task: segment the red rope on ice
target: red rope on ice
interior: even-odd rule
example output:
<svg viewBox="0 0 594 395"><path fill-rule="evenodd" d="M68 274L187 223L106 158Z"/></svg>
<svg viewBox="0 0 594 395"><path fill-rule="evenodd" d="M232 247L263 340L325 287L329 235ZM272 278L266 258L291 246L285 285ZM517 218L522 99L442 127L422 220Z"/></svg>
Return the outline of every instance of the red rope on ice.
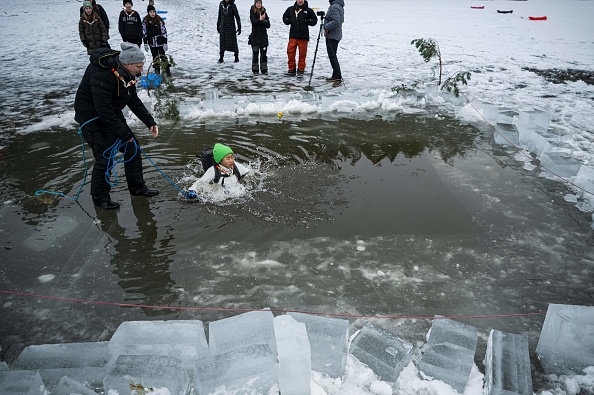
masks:
<svg viewBox="0 0 594 395"><path fill-rule="evenodd" d="M465 92L460 92L466 101L487 124L511 146L515 148L519 152L526 157L532 161L533 160L532 156L527 153L521 148L514 144L509 140L494 127L480 112L468 98L464 93ZM539 160L537 167L541 168L553 175L559 179L563 182L569 184L586 193L594 196L594 192L589 191L577 185L564 177L559 175L547 167L542 165ZM447 70L445 66L442 66L448 75L453 76Z"/></svg>
<svg viewBox="0 0 594 395"><path fill-rule="evenodd" d="M242 312L260 311L262 308L237 308L215 307L190 307L134 304L106 301L89 300L28 293L16 291L0 290L0 293L4 294L35 298L99 305L105 305L121 307L131 307L155 309L180 310L187 311L219 311ZM287 313L291 312L334 317L359 318L368 319L472 319L482 319L510 317L523 317L541 315L545 315L547 312L540 311L525 313L515 313L491 315L465 315L433 316L409 315L361 315L345 313L335 313L315 312L287 309L269 309L275 313Z"/></svg>

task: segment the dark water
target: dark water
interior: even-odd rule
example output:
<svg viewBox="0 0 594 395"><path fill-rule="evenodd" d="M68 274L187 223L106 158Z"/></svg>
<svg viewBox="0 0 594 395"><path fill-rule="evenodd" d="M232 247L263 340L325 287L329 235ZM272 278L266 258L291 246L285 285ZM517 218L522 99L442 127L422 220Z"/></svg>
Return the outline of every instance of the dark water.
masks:
<svg viewBox="0 0 594 395"><path fill-rule="evenodd" d="M196 318L206 321L238 313L217 308L251 309L264 307L354 315L350 321L362 324L355 316L396 315L416 316L526 314L545 310L548 303L592 304L593 252L590 217L564 201L565 187L522 170L503 147L492 146L489 135L453 119L404 115L391 120L318 119L270 122L235 119L164 127L157 141L142 134L139 139L145 152L179 187L188 188L199 166L195 154L217 140L231 145L242 163L254 163L257 168L244 197L217 203L189 203L178 197L178 191L146 161L145 174L148 184L162 191L156 199L130 197L123 183L113 189L112 198L123 206L117 213L93 208L87 184L77 203L47 195L34 196L37 189L61 190L74 197L83 179L80 142L75 129L15 136L0 153L1 212L1 289L77 300L44 299L0 293L0 341L7 360L12 360L28 344L107 340L120 322L127 320ZM534 316L463 320L482 329L483 344L490 328L529 334L533 350L544 316ZM408 340L422 340L430 321L424 319L376 320ZM197 311L147 307L140 308L82 303L86 300L206 309Z"/></svg>

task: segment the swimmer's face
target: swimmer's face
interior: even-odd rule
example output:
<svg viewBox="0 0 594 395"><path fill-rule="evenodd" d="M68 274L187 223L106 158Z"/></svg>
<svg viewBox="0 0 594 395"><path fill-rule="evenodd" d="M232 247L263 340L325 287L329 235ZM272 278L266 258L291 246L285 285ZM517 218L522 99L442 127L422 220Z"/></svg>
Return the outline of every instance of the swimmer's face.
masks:
<svg viewBox="0 0 594 395"><path fill-rule="evenodd" d="M226 168L230 169L233 168L234 162L234 155L230 153L229 153L220 161L220 165L221 165Z"/></svg>

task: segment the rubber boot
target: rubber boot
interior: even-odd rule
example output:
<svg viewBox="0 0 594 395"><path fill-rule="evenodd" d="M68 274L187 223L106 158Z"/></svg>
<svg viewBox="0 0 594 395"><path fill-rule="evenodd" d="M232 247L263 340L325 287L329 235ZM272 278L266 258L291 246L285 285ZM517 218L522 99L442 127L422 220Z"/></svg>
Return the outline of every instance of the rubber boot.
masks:
<svg viewBox="0 0 594 395"><path fill-rule="evenodd" d="M262 62L260 65L260 69L262 74L265 75L269 74L268 73L267 62Z"/></svg>

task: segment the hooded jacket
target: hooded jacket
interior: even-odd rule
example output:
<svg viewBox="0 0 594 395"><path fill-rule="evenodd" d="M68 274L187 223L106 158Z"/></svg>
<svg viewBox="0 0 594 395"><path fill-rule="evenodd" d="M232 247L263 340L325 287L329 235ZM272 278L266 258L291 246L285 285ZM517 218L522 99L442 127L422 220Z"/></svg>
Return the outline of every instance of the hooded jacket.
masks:
<svg viewBox="0 0 594 395"><path fill-rule="evenodd" d="M326 14L325 21L326 38L338 41L342 40L342 24L344 21L344 0L333 0Z"/></svg>
<svg viewBox="0 0 594 395"><path fill-rule="evenodd" d="M101 128L123 140L128 140L134 135L126 123L122 110L126 106L149 128L157 124L137 95L136 86L132 83L128 88L124 85L134 79L119 63L119 51L103 48L99 48L90 58L91 63L87 67L77 91L74 104L75 114L75 121L81 124L96 117L100 117L88 126ZM125 81L120 81L112 70L117 70Z"/></svg>
<svg viewBox="0 0 594 395"><path fill-rule="evenodd" d="M96 49L101 47L103 42L107 42L108 38L108 33L106 28L99 16L94 11L89 15L83 12L79 21L79 36L81 41L85 41L87 45L87 54L90 55L94 53Z"/></svg>
<svg viewBox="0 0 594 395"><path fill-rule="evenodd" d="M266 16L263 20L260 20L260 11L258 11L254 5L250 10L250 19L252 26L252 30L249 41L249 44L254 46L267 47L269 43L268 38L267 29L270 28L270 22L268 14ZM261 12L266 12L266 10L262 5Z"/></svg>
<svg viewBox="0 0 594 395"><path fill-rule="evenodd" d="M293 6L288 7L283 16L283 21L286 25L290 25L289 38L302 39L309 40L309 27L317 25L317 16L313 10L308 6L308 2L305 0L303 6L298 6L296 1Z"/></svg>

